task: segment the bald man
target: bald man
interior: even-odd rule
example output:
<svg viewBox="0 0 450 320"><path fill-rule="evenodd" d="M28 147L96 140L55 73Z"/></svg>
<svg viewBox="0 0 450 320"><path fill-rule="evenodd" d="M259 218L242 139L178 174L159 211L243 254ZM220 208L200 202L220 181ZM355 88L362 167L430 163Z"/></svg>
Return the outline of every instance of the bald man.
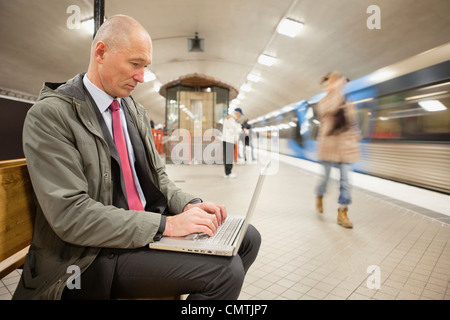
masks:
<svg viewBox="0 0 450 320"><path fill-rule="evenodd" d="M146 110L131 97L132 91L143 81L145 68L152 62L152 45L150 36L140 24L130 17L119 15L110 18L101 26L92 43L90 62L87 73L80 74L64 83L45 83L37 103L28 111L23 130L23 146L36 198L37 207L34 237L13 299L94 299L145 298L184 294L189 294L188 299L237 299L246 273L256 258L261 242L260 233L251 225L236 257L221 257L150 250L148 244L164 236L181 236L198 232L213 235L227 217L225 206L202 200L181 190L169 178L154 145Z"/></svg>

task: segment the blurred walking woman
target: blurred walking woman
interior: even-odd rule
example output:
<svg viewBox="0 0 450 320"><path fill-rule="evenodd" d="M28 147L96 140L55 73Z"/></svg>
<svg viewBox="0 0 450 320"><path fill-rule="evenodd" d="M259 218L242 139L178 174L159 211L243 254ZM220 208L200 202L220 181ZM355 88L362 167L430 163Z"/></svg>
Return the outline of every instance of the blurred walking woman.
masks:
<svg viewBox="0 0 450 320"><path fill-rule="evenodd" d="M335 166L340 170L340 193L338 201L339 205L337 219L337 223L347 228L351 228L354 226L347 216L348 206L351 202L351 185L349 180L350 164L359 160L360 156L356 109L353 104L347 103L342 91L342 89L347 80L344 76L337 71L328 74L322 78L322 84L327 92L326 96L318 103L317 108L321 123L318 139L318 157L322 162L324 169L324 175L317 188L316 199L316 207L319 212L323 213L323 196L325 195L332 165Z"/></svg>

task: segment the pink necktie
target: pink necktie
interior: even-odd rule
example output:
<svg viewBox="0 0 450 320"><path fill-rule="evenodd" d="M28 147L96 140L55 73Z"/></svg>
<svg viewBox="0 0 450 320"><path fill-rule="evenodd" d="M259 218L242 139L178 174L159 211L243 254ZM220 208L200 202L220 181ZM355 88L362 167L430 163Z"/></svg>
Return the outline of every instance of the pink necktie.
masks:
<svg viewBox="0 0 450 320"><path fill-rule="evenodd" d="M122 170L124 178L127 197L128 205L130 210L134 210L145 211L140 200L134 180L129 161L128 152L121 124L120 113L120 109L118 101L114 100L109 107L112 111L113 129L114 141L119 154L121 165Z"/></svg>

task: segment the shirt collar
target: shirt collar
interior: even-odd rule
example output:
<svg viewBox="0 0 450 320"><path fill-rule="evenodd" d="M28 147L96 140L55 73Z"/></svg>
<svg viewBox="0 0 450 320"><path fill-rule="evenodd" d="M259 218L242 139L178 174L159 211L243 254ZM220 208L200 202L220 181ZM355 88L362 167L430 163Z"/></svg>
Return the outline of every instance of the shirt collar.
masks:
<svg viewBox="0 0 450 320"><path fill-rule="evenodd" d="M87 76L87 74L85 74L83 78L83 82L86 88L91 95L95 102L98 108L101 113L105 112L107 110L114 99L114 98L99 88L91 82ZM121 101L120 97L115 99L119 101L119 105Z"/></svg>

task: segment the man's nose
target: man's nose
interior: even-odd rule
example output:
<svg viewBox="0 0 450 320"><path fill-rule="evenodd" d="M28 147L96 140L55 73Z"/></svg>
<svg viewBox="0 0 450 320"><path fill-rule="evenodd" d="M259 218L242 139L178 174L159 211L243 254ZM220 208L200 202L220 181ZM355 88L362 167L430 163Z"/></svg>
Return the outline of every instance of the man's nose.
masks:
<svg viewBox="0 0 450 320"><path fill-rule="evenodd" d="M144 81L144 73L145 69L143 67L142 69L138 69L140 70L135 74L133 78L138 82L141 83L145 82Z"/></svg>

